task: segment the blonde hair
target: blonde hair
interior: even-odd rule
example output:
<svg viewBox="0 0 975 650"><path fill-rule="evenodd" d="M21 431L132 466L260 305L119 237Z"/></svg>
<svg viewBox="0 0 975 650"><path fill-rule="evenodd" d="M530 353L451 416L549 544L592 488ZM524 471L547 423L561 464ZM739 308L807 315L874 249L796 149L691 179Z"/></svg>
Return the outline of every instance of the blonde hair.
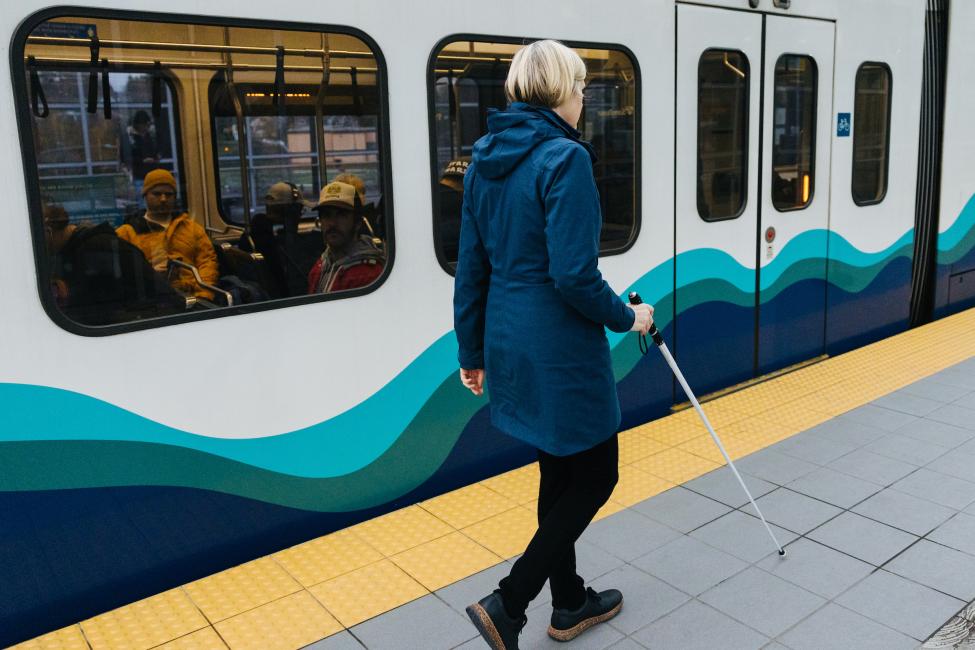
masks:
<svg viewBox="0 0 975 650"><path fill-rule="evenodd" d="M574 92L581 92L585 85L586 67L580 56L573 50L557 41L551 40L540 40L532 43L518 50L513 58L505 84L505 92L509 101L517 101L554 108L563 104L570 99Z"/></svg>

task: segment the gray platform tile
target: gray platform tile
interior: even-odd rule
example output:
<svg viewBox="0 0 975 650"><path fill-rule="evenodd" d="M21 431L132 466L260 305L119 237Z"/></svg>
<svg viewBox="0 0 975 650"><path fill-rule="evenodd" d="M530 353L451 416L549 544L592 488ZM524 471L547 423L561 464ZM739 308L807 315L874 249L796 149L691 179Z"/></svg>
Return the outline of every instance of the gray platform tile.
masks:
<svg viewBox="0 0 975 650"><path fill-rule="evenodd" d="M916 541L918 537L850 512L846 512L809 533L806 537L876 566L881 565Z"/></svg>
<svg viewBox="0 0 975 650"><path fill-rule="evenodd" d="M944 402L902 392L895 392L881 397L874 400L870 403L876 406L919 417L922 417L943 406Z"/></svg>
<svg viewBox="0 0 975 650"><path fill-rule="evenodd" d="M686 483L682 486L702 495L720 502L731 507L736 508L748 502L747 497L731 470L727 467L721 467ZM774 490L777 486L754 476L743 473L742 478L749 490L755 498Z"/></svg>
<svg viewBox="0 0 975 650"><path fill-rule="evenodd" d="M803 534L841 513L841 509L805 495L793 491L787 488L781 488L755 500L767 521L799 534ZM741 511L754 516L758 516L750 502L742 507Z"/></svg>
<svg viewBox="0 0 975 650"><path fill-rule="evenodd" d="M824 599L756 567L751 567L700 595L699 600L770 637L776 636L806 617L825 603Z"/></svg>
<svg viewBox="0 0 975 650"><path fill-rule="evenodd" d="M685 535L633 561L633 565L650 574L691 595L698 595L749 566L745 562L689 536Z"/></svg>
<svg viewBox="0 0 975 650"><path fill-rule="evenodd" d="M969 409L975 410L975 391L972 391L960 396L950 402L954 404Z"/></svg>
<svg viewBox="0 0 975 650"><path fill-rule="evenodd" d="M758 519L738 511L734 511L694 531L690 535L696 539L749 563L754 563L776 550L765 528ZM797 538L796 534L771 524L770 525L780 544L784 545Z"/></svg>
<svg viewBox="0 0 975 650"><path fill-rule="evenodd" d="M621 612L608 624L627 635L667 614L689 600L689 596L659 580L632 566L626 565L598 579L591 585L598 591L612 588L619 589L623 594L624 602Z"/></svg>
<svg viewBox="0 0 975 650"><path fill-rule="evenodd" d="M805 538L794 541L787 546L787 555L783 558L774 553L759 562L758 567L803 588L830 600L870 574L875 568L871 565L810 540Z"/></svg>
<svg viewBox="0 0 975 650"><path fill-rule="evenodd" d="M843 508L849 508L879 491L881 486L829 468L825 467L816 470L789 483L787 487L792 490Z"/></svg>
<svg viewBox="0 0 975 650"><path fill-rule="evenodd" d="M948 547L926 540L921 540L883 567L889 571L967 602L975 599L975 557Z"/></svg>
<svg viewBox="0 0 975 650"><path fill-rule="evenodd" d="M971 481L975 480L975 456L965 453L955 451L951 451L937 459L926 466L927 469L943 474L964 480Z"/></svg>
<svg viewBox="0 0 975 650"><path fill-rule="evenodd" d="M975 411L955 403L944 405L924 417L928 419L942 422L971 430L975 430Z"/></svg>
<svg viewBox="0 0 975 650"><path fill-rule="evenodd" d="M832 418L807 430L805 433L811 435L859 447L867 444L885 436L889 433L886 430L849 419Z"/></svg>
<svg viewBox="0 0 975 650"><path fill-rule="evenodd" d="M621 641L611 646L608 650L645 650L645 646L641 645L631 637L626 637Z"/></svg>
<svg viewBox="0 0 975 650"><path fill-rule="evenodd" d="M824 465L856 449L857 445L841 442L807 432L803 432L774 445L773 450L783 453L820 465Z"/></svg>
<svg viewBox="0 0 975 650"><path fill-rule="evenodd" d="M351 634L346 630L345 630L304 647L300 650L364 650L364 646Z"/></svg>
<svg viewBox="0 0 975 650"><path fill-rule="evenodd" d="M861 479L883 486L888 486L917 469L915 465L860 449L829 463L830 468Z"/></svg>
<svg viewBox="0 0 975 650"><path fill-rule="evenodd" d="M872 519L919 536L924 536L950 518L957 511L893 489L885 489L852 509L852 511Z"/></svg>
<svg viewBox="0 0 975 650"><path fill-rule="evenodd" d="M455 647L454 650L484 650L486 644L484 640L479 636L478 637L470 640L460 645Z"/></svg>
<svg viewBox="0 0 975 650"><path fill-rule="evenodd" d="M957 510L962 510L975 501L975 483L963 480L956 477L943 474L924 468L922 468L893 484L892 488Z"/></svg>
<svg viewBox="0 0 975 650"><path fill-rule="evenodd" d="M505 561L438 590L433 593L466 619L465 608L489 594L498 587L498 582L507 575L512 566L506 562Z"/></svg>
<svg viewBox="0 0 975 650"><path fill-rule="evenodd" d="M926 442L930 442L950 449L955 448L975 438L975 431L930 419L924 418L899 429L894 433Z"/></svg>
<svg viewBox="0 0 975 650"><path fill-rule="evenodd" d="M739 470L778 485L784 485L817 469L818 465L769 449L765 449L745 457L736 464Z"/></svg>
<svg viewBox="0 0 975 650"><path fill-rule="evenodd" d="M855 421L888 431L892 431L917 419L917 417L912 415L870 404L866 404L841 414L837 419Z"/></svg>
<svg viewBox="0 0 975 650"><path fill-rule="evenodd" d="M774 641L764 646L763 646L762 650L790 650L790 649L778 642Z"/></svg>
<svg viewBox="0 0 975 650"><path fill-rule="evenodd" d="M529 649L556 649L565 650L566 644L550 638L547 633L551 617L551 610L547 608L528 612L528 621L519 638L519 647ZM571 647L586 650L603 650L626 638L624 634L607 624L601 624L590 628L572 641ZM482 648L487 648L486 644L482 641ZM624 608L628 605L624 601Z"/></svg>
<svg viewBox="0 0 975 650"><path fill-rule="evenodd" d="M871 575L838 598L836 602L888 627L908 635L919 641L924 640L963 607L965 603L930 588L881 569Z"/></svg>
<svg viewBox="0 0 975 650"><path fill-rule="evenodd" d="M354 627L349 631L371 650L413 648L423 648L433 650L439 648L453 648L477 636L478 632L467 617L463 617L434 595L429 594ZM423 621L419 626L416 621Z"/></svg>
<svg viewBox="0 0 975 650"><path fill-rule="evenodd" d="M626 561L630 561L679 537L681 533L635 511L627 509L609 516L593 524L583 533L582 540L593 544Z"/></svg>
<svg viewBox="0 0 975 650"><path fill-rule="evenodd" d="M769 642L768 638L724 614L698 601L690 601L666 616L634 633L633 637L648 648L671 648L685 650L713 650L717 648L724 650L757 650Z"/></svg>
<svg viewBox="0 0 975 650"><path fill-rule="evenodd" d="M948 451L946 447L927 441L922 441L909 437L897 434L893 434L862 447L864 450L918 466L926 465Z"/></svg>
<svg viewBox="0 0 975 650"><path fill-rule="evenodd" d="M682 533L686 533L723 515L730 511L729 507L719 502L682 487L678 486L641 502L631 507L639 512Z"/></svg>
<svg viewBox="0 0 975 650"><path fill-rule="evenodd" d="M952 450L954 453L958 453L965 454L971 456L975 456L975 440L971 440L965 443Z"/></svg>
<svg viewBox="0 0 975 650"><path fill-rule="evenodd" d="M893 650L917 648L917 641L901 633L868 619L856 613L832 603L818 611L782 636L781 640L794 650Z"/></svg>
<svg viewBox="0 0 975 650"><path fill-rule="evenodd" d="M970 391L975 391L975 373L968 369L956 368L949 368L936 373L930 377L933 381L961 388L966 388Z"/></svg>
<svg viewBox="0 0 975 650"><path fill-rule="evenodd" d="M975 556L975 516L964 513L958 513L957 515L944 523L927 536L930 540L969 554Z"/></svg>
<svg viewBox="0 0 975 650"><path fill-rule="evenodd" d="M929 377L915 382L891 394L907 393L946 403L950 403L957 400L973 391L969 389L939 382L934 378Z"/></svg>

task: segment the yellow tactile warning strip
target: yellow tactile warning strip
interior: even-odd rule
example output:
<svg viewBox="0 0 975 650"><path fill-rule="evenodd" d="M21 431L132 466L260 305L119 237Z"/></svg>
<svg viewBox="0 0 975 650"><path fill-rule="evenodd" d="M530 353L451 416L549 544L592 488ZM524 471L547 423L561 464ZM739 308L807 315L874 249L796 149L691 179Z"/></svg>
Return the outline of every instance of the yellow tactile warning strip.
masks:
<svg viewBox="0 0 975 650"><path fill-rule="evenodd" d="M294 649L367 620L520 553L536 529L538 466L532 464L154 596L16 646L16 650L231 648ZM717 398L704 406L732 458L740 458L974 355L975 310L971 310ZM597 515L597 520L716 468L724 462L694 411L687 410L620 433L620 480L610 500Z"/></svg>

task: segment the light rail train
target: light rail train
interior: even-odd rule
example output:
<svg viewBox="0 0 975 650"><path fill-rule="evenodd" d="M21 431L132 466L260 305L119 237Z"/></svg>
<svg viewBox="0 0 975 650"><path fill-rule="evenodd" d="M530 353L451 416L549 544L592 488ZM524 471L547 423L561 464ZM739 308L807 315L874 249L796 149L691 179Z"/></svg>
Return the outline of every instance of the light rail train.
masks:
<svg viewBox="0 0 975 650"><path fill-rule="evenodd" d="M603 211L600 270L616 292L637 291L656 307L656 320L693 388L702 394L842 352L975 304L974 91L965 71L975 55L975 5L945 0L655 0L498 2L222 2L66 2L55 8L30 0L7 7L0 21L11 64L0 76L0 185L6 202L0 264L0 645L13 643L532 461L532 449L491 429L485 399L474 398L458 381L451 304L463 171L491 108L504 107L503 83L512 54L530 39L556 37L579 51L590 71L581 130L600 157L594 168ZM609 334L625 429L661 416L685 400L661 358L640 355L634 335ZM341 228L327 206L346 200L326 190L336 179L355 188ZM172 201L186 216L155 224L157 201ZM356 255L340 256L343 231L358 248Z"/></svg>

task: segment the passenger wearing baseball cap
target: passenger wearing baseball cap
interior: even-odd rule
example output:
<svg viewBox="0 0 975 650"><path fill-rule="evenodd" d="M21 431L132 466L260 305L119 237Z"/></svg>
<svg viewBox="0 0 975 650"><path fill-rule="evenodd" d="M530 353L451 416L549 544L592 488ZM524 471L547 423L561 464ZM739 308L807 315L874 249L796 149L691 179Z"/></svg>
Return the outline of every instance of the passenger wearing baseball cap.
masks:
<svg viewBox="0 0 975 650"><path fill-rule="evenodd" d="M144 214L134 216L116 230L120 238L138 247L156 272L169 273L169 260L180 260L196 267L203 281L208 284L217 284L219 273L216 255L211 242L203 227L192 219L188 214L177 209L177 183L172 173L164 169L153 169L146 174L142 189L147 208ZM179 292L205 299L213 299L212 293L198 285L191 271L181 268L171 276L170 285Z"/></svg>
<svg viewBox="0 0 975 650"><path fill-rule="evenodd" d="M385 256L368 235L362 234L363 216L363 205L359 194L354 186L346 182L334 181L322 188L317 209L325 249L308 276L308 293L330 293L355 289L369 285L381 275L385 264Z"/></svg>
<svg viewBox="0 0 975 650"><path fill-rule="evenodd" d="M439 181L438 204L439 216L437 233L440 247L448 265L455 268L458 257L461 215L464 193L464 177L470 163L469 158L464 157L452 160L446 165Z"/></svg>
<svg viewBox="0 0 975 650"><path fill-rule="evenodd" d="M264 196L265 212L256 214L251 220L251 238L257 251L261 253L275 286L267 288L273 297L304 295L307 290L308 274L322 251L321 238L314 232L301 233L299 228L305 207L315 207L314 203L305 200L303 193L295 184L287 181L280 181L270 186ZM242 250L250 250L250 241L243 236L238 244Z"/></svg>

